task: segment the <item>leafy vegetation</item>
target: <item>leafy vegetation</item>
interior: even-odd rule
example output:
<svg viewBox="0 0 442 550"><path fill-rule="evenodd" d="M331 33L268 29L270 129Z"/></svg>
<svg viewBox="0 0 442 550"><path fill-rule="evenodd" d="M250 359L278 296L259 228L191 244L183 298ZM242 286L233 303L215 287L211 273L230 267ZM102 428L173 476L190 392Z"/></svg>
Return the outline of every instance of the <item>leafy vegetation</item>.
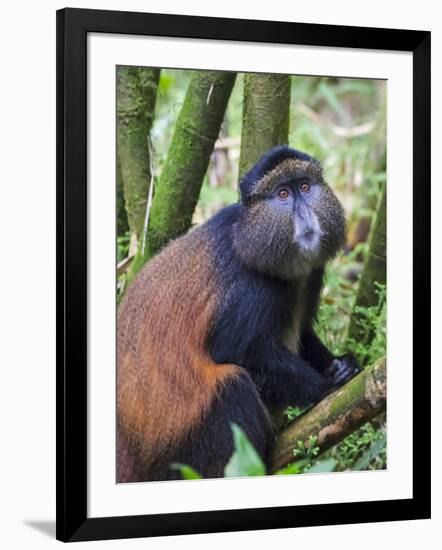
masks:
<svg viewBox="0 0 442 550"><path fill-rule="evenodd" d="M384 427L376 427L371 423L367 423L358 430L352 433L334 448L325 454L336 460L337 464L336 471L352 470L383 469L386 467L386 432Z"/></svg>
<svg viewBox="0 0 442 550"><path fill-rule="evenodd" d="M311 434L306 442L299 440L298 439L297 444L293 451L294 456L300 459L305 459L311 461L319 454L320 448L316 445L317 441L317 437Z"/></svg>
<svg viewBox="0 0 442 550"><path fill-rule="evenodd" d="M242 429L237 425L232 422L231 426L234 444L234 453L225 468L224 473L224 477L238 477L261 476L268 474L265 464ZM306 447L302 442L298 442L298 453L293 453L304 457L276 472L275 475L285 475L305 473L321 473L334 471L338 462L332 457L312 463L314 457L317 453L319 449L315 446L315 438L312 437ZM191 467L185 464L171 464L171 468L179 471L184 479L191 480L202 479L202 476Z"/></svg>
<svg viewBox="0 0 442 550"><path fill-rule="evenodd" d="M289 423L299 416L301 413L302 415L303 409L299 407L296 407L290 406L285 409L284 414L285 417L287 422Z"/></svg>
<svg viewBox="0 0 442 550"><path fill-rule="evenodd" d="M117 237L117 262L121 262L125 258L127 257L129 252L130 238L130 231L128 230L123 233Z"/></svg>
<svg viewBox="0 0 442 550"><path fill-rule="evenodd" d="M377 284L378 303L374 306L358 308L359 320L362 329L367 334L374 330L376 336L367 342L363 339L357 340L347 338L348 323L355 299L356 289L354 285L349 285L343 274L346 268L346 259L337 262L327 270L326 279L323 295L317 318L316 329L324 342L337 356L352 350L361 365L373 364L377 360L384 356L386 351L386 286ZM348 436L337 446L323 455L324 458L330 457L336 460L336 471L363 469L382 469L386 467L386 437L385 416L377 426L368 423ZM296 408L289 408L284 412L288 421L294 420L302 411ZM363 456L372 457L367 463L361 460ZM361 253L361 247L352 254Z"/></svg>
<svg viewBox="0 0 442 550"><path fill-rule="evenodd" d="M232 430L235 450L225 468L225 477L235 477L252 476L265 475L266 469L264 464L261 458L242 429L237 425L233 423L231 426Z"/></svg>

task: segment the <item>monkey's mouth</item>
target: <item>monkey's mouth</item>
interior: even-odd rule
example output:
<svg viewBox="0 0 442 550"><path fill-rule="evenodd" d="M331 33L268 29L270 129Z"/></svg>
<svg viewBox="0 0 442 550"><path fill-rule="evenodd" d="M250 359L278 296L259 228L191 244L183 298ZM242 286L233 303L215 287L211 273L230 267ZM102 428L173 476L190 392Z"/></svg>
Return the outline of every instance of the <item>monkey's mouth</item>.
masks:
<svg viewBox="0 0 442 550"><path fill-rule="evenodd" d="M309 228L304 230L300 234L295 233L295 244L301 252L305 252L309 254L314 254L315 252L319 252L322 233L318 230L313 228Z"/></svg>

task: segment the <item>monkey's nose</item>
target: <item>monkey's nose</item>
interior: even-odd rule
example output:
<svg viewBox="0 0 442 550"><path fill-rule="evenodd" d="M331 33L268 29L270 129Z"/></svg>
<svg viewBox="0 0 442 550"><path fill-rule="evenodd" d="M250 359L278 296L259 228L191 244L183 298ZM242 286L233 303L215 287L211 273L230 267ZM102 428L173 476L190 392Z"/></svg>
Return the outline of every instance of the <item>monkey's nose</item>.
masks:
<svg viewBox="0 0 442 550"><path fill-rule="evenodd" d="M311 243L315 240L316 236L316 232L311 228L307 228L302 230L302 231L295 234L295 238L297 242L301 245L307 245Z"/></svg>

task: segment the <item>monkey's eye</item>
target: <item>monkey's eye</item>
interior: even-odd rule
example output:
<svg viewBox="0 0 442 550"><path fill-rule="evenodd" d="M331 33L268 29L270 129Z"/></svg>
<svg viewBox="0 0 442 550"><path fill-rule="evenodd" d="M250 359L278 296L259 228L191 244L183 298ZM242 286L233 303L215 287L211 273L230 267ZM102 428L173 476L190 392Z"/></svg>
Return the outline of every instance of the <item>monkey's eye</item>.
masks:
<svg viewBox="0 0 442 550"><path fill-rule="evenodd" d="M302 181L299 186L299 190L303 193L305 193L309 191L310 189L310 184L306 181Z"/></svg>
<svg viewBox="0 0 442 550"><path fill-rule="evenodd" d="M280 188L278 192L278 197L282 200L286 200L289 198L290 194L289 190L284 188Z"/></svg>

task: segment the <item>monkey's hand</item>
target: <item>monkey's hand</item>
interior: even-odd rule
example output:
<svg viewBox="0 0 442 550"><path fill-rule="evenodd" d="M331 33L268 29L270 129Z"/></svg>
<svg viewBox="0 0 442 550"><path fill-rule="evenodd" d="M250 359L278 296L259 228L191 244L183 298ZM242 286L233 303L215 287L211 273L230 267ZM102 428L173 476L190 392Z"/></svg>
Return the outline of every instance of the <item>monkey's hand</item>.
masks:
<svg viewBox="0 0 442 550"><path fill-rule="evenodd" d="M329 380L332 386L331 392L333 391L347 382L362 370L361 369L355 358L352 354L347 354L342 356L341 356L334 359L331 364L324 373L325 377Z"/></svg>

